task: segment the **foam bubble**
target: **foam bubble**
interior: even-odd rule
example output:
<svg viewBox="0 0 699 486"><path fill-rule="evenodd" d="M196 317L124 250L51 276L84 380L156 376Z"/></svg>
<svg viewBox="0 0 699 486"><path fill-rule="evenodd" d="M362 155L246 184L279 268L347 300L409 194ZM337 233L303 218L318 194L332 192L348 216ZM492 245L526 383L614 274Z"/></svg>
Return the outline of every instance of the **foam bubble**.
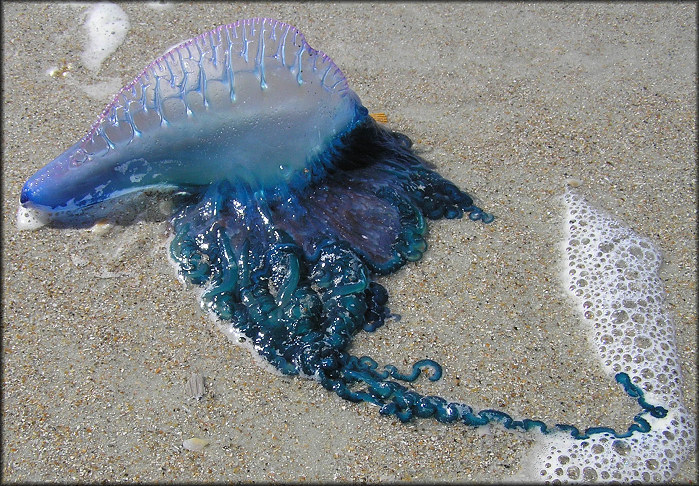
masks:
<svg viewBox="0 0 699 486"><path fill-rule="evenodd" d="M99 70L101 63L121 45L130 26L128 16L118 5L107 2L101 2L92 6L87 13L87 19L84 25L88 35L88 41L85 50L82 54L83 63L92 71Z"/></svg>
<svg viewBox="0 0 699 486"><path fill-rule="evenodd" d="M44 226L49 222L50 218L48 214L36 209L24 207L20 205L17 212L16 224L18 229L23 230L35 230Z"/></svg>
<svg viewBox="0 0 699 486"><path fill-rule="evenodd" d="M575 300L592 343L605 370L612 377L619 373L626 373L633 384L642 389L646 402L665 408L668 412L664 418L655 418L646 413L640 415L652 426L649 433L634 432L628 437L620 438L610 432L591 434L589 439L577 440L564 433L537 437L538 442L531 454L525 475L532 479L548 481L584 482L601 481L667 481L695 447L693 420L682 403L680 363L677 356L672 319L665 307L665 293L658 272L661 262L661 254L650 241L588 204L581 196L569 190L563 195L566 206L566 238L564 245L566 287Z"/></svg>

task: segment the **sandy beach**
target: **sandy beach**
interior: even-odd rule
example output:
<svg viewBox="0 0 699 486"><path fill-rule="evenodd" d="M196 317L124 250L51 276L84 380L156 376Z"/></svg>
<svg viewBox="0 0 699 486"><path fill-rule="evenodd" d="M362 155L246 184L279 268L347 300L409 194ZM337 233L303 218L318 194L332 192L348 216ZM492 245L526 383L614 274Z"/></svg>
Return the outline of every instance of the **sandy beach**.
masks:
<svg viewBox="0 0 699 486"><path fill-rule="evenodd" d="M560 280L564 208L560 195L571 184L593 204L650 239L663 252L662 278L675 327L685 407L697 416L696 7L693 3L585 4L406 3L370 4L118 3L130 20L127 34L116 50L95 67L84 61L86 3L3 3L2 474L3 482L189 481L330 481L509 482L520 470L536 434L419 420L404 424L368 405L345 402L313 381L277 376L259 366L248 351L229 342L200 309L194 290L180 284L166 256L167 218L154 204L137 222L99 230L48 227L20 232L15 224L21 186L28 177L82 137L114 94L166 49L217 26L250 17L271 17L297 26L311 46L331 56L369 111L387 113L388 125L412 138L419 153L498 218L489 226L466 219L431 222L424 259L378 280L389 290L391 312L402 316L373 333L357 334L351 352L405 369L420 358L441 362L445 377L434 383L419 379L416 390L511 414L579 427L609 426L625 431L639 407L604 373ZM205 375L206 395L200 400L189 398L184 386L194 372ZM691 456L673 479L678 483L696 482L696 460ZM199 452L184 450L182 442L195 436L211 442Z"/></svg>

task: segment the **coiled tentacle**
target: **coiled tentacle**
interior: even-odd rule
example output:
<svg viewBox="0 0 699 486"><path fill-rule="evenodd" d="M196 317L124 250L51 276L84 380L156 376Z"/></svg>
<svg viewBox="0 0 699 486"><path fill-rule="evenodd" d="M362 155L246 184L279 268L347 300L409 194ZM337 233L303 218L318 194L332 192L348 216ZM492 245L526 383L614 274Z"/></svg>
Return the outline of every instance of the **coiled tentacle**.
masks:
<svg viewBox="0 0 699 486"><path fill-rule="evenodd" d="M430 371L430 380L438 380L443 372L439 364L429 359L418 361L407 374L388 364L381 371L373 358L353 356L348 350L354 335L361 330L373 331L382 325L388 313L386 290L371 278L373 274L389 273L410 261L419 260L426 249L424 237L427 228L425 218L460 217L467 211L472 219L493 220L476 206L468 195L423 165L422 161L411 152L408 137L391 133L368 120L339 145L322 184L296 190L292 187L276 191L255 191L243 181L235 185L225 181L210 187L200 200L181 209L173 219L174 234L169 250L184 279L204 287L202 306L251 341L258 353L283 374L314 376L325 388L350 401L375 404L383 415L394 415L401 421L431 417L444 424L458 421L475 427L497 422L509 429L538 430L545 434L562 430L581 440L592 434L613 432L619 439L650 428L644 416L663 417L667 412L646 402L641 391L622 373L616 377L630 395L637 398L642 410L627 431L619 434L606 428L590 428L583 432L572 426L561 424L551 427L538 420L517 420L498 410L474 411L470 406L435 396L424 396L400 383L415 381L426 368Z"/></svg>

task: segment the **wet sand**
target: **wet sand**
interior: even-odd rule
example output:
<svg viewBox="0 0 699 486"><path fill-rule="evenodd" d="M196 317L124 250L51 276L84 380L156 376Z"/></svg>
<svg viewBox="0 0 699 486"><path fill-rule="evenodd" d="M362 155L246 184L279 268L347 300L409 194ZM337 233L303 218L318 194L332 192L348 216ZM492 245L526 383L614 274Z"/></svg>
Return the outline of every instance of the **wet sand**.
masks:
<svg viewBox="0 0 699 486"><path fill-rule="evenodd" d="M45 228L20 232L14 227L19 192L25 179L83 135L118 88L169 47L222 24L254 16L274 17L300 28L310 45L331 55L370 111L387 113L389 126L410 136L423 156L498 218L491 226L465 220L432 222L424 259L380 280L389 291L391 310L403 319L357 337L352 352L403 368L424 357L441 362L445 376L439 383L417 381L415 389L514 415L585 427L609 425L624 431L638 408L601 370L559 279L564 187L572 181L590 201L649 238L664 252L662 275L676 328L686 407L696 415L696 33L694 4L587 5L451 4L181 4L157 9L141 4L121 4L131 24L123 44L93 73L81 61L85 4L3 3L3 89L3 415L2 474L4 481L238 481L506 481L519 471L535 435L509 432L499 427L477 429L422 420L406 424L379 415L375 407L347 403L310 380L277 377L258 366L247 350L231 344L200 311L193 291L179 284L166 256L167 218L153 209L141 221L98 234L82 229ZM199 401L187 398L184 385L193 371L206 375L207 394ZM697 472L693 457L682 465L676 482L694 482ZM212 441L200 453L182 449L182 440L197 436ZM48 69L66 70L66 76L48 76Z"/></svg>

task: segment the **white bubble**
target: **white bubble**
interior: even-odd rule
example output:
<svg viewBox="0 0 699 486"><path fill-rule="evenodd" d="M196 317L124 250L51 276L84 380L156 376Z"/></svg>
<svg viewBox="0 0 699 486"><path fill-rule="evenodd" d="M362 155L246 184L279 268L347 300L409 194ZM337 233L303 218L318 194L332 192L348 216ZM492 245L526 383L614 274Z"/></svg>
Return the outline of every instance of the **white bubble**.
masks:
<svg viewBox="0 0 699 486"><path fill-rule="evenodd" d="M34 230L43 227L49 222L50 218L48 214L39 210L25 207L20 205L18 209L16 221L17 228L21 230Z"/></svg>

